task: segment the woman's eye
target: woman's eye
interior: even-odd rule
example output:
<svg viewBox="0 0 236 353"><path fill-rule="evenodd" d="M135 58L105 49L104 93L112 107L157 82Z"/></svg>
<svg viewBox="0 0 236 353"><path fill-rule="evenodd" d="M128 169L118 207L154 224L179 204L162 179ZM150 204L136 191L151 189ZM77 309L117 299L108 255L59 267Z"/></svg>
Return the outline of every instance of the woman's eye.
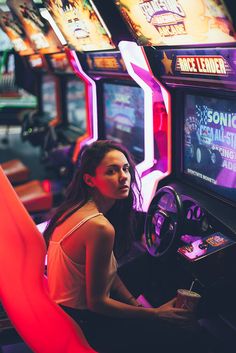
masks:
<svg viewBox="0 0 236 353"><path fill-rule="evenodd" d="M114 174L115 170L113 169L109 169L107 172L108 175L110 175Z"/></svg>

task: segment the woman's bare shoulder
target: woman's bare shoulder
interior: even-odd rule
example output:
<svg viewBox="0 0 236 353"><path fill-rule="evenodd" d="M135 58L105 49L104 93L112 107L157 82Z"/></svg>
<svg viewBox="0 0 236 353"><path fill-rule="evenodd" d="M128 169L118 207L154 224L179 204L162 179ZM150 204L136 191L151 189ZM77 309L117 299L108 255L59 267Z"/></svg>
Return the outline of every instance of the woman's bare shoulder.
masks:
<svg viewBox="0 0 236 353"><path fill-rule="evenodd" d="M102 240L109 239L113 239L115 234L115 231L113 226L112 225L105 216L101 214L102 215L100 215L89 220L88 224L87 225L87 230L89 230L89 237L94 238L99 236L99 239Z"/></svg>

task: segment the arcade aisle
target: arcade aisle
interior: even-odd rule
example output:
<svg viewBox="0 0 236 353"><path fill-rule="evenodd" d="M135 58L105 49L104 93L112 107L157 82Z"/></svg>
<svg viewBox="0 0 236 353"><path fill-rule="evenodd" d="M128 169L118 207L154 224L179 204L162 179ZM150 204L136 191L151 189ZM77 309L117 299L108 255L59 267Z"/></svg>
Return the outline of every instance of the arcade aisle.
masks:
<svg viewBox="0 0 236 353"><path fill-rule="evenodd" d="M19 344L8 345L4 346L0 351L0 353L32 353L32 351L23 343L17 343Z"/></svg>
<svg viewBox="0 0 236 353"><path fill-rule="evenodd" d="M21 127L17 126L13 126L9 128L9 133L6 140L6 130L5 126L0 126L0 163L7 161L11 159L19 158L22 162L29 166L31 171L30 175L30 179L34 179L36 178L41 180L45 178L46 174L46 171L44 167L40 162L40 149L36 147L32 147L30 143L21 141L20 130L21 132ZM4 336L7 340L7 341L12 342L12 344L5 345L0 348L0 353L32 353L25 343L21 342L17 343L13 343L15 341L14 337L8 340L5 333L1 332L0 334Z"/></svg>

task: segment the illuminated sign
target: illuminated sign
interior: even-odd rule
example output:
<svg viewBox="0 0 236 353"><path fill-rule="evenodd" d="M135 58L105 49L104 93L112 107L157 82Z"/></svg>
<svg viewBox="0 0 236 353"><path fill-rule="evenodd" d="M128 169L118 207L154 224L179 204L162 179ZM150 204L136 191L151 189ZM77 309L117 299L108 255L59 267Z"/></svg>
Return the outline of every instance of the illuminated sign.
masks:
<svg viewBox="0 0 236 353"><path fill-rule="evenodd" d="M218 76L228 76L232 71L227 61L220 55L214 56L177 56L176 61L175 70L180 72L183 74L200 74Z"/></svg>
<svg viewBox="0 0 236 353"><path fill-rule="evenodd" d="M74 72L71 66L65 53L63 52L61 53L59 53L51 54L49 58L52 66L53 68L56 72L67 73L72 73Z"/></svg>
<svg viewBox="0 0 236 353"><path fill-rule="evenodd" d="M101 53L93 54L95 53L87 54L86 60L90 70L99 70L112 72L127 73L124 62L119 52L113 52L112 54L110 53Z"/></svg>
<svg viewBox="0 0 236 353"><path fill-rule="evenodd" d="M15 50L15 51L19 52L20 55L29 55L34 53L33 49L32 49L28 40L25 36L25 33L23 28L21 24L17 19L18 18L13 18L12 12L8 11L4 11L0 8L0 25L3 30L7 35L11 41L12 44Z"/></svg>
<svg viewBox="0 0 236 353"><path fill-rule="evenodd" d="M35 55L31 55L29 58L29 62L32 68L42 68L44 65L42 57L38 54L33 54Z"/></svg>
<svg viewBox="0 0 236 353"><path fill-rule="evenodd" d="M47 21L41 16L39 11L34 4L32 0L7 0L7 4L19 19L22 24L23 25L28 38L29 38L33 45L35 50L43 54L58 52L61 48L61 44L54 32Z"/></svg>
<svg viewBox="0 0 236 353"><path fill-rule="evenodd" d="M122 0L115 0L116 5L130 28L134 36L140 45L147 45L154 46L199 44L224 43L235 42L234 31L231 20L224 6L223 1L201 0Z"/></svg>
<svg viewBox="0 0 236 353"><path fill-rule="evenodd" d="M79 51L86 51L103 50L114 49L115 47L111 40L110 34L97 10L91 1L87 0L78 0L62 1L46 0L45 4L70 46Z"/></svg>

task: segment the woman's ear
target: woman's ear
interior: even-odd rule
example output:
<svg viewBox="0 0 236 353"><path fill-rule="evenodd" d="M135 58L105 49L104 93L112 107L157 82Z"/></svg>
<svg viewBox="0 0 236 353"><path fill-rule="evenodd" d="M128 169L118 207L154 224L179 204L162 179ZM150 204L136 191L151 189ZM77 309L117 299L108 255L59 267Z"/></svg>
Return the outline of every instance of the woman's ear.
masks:
<svg viewBox="0 0 236 353"><path fill-rule="evenodd" d="M85 173L83 177L84 182L89 186L92 187L94 187L93 177L87 173Z"/></svg>

